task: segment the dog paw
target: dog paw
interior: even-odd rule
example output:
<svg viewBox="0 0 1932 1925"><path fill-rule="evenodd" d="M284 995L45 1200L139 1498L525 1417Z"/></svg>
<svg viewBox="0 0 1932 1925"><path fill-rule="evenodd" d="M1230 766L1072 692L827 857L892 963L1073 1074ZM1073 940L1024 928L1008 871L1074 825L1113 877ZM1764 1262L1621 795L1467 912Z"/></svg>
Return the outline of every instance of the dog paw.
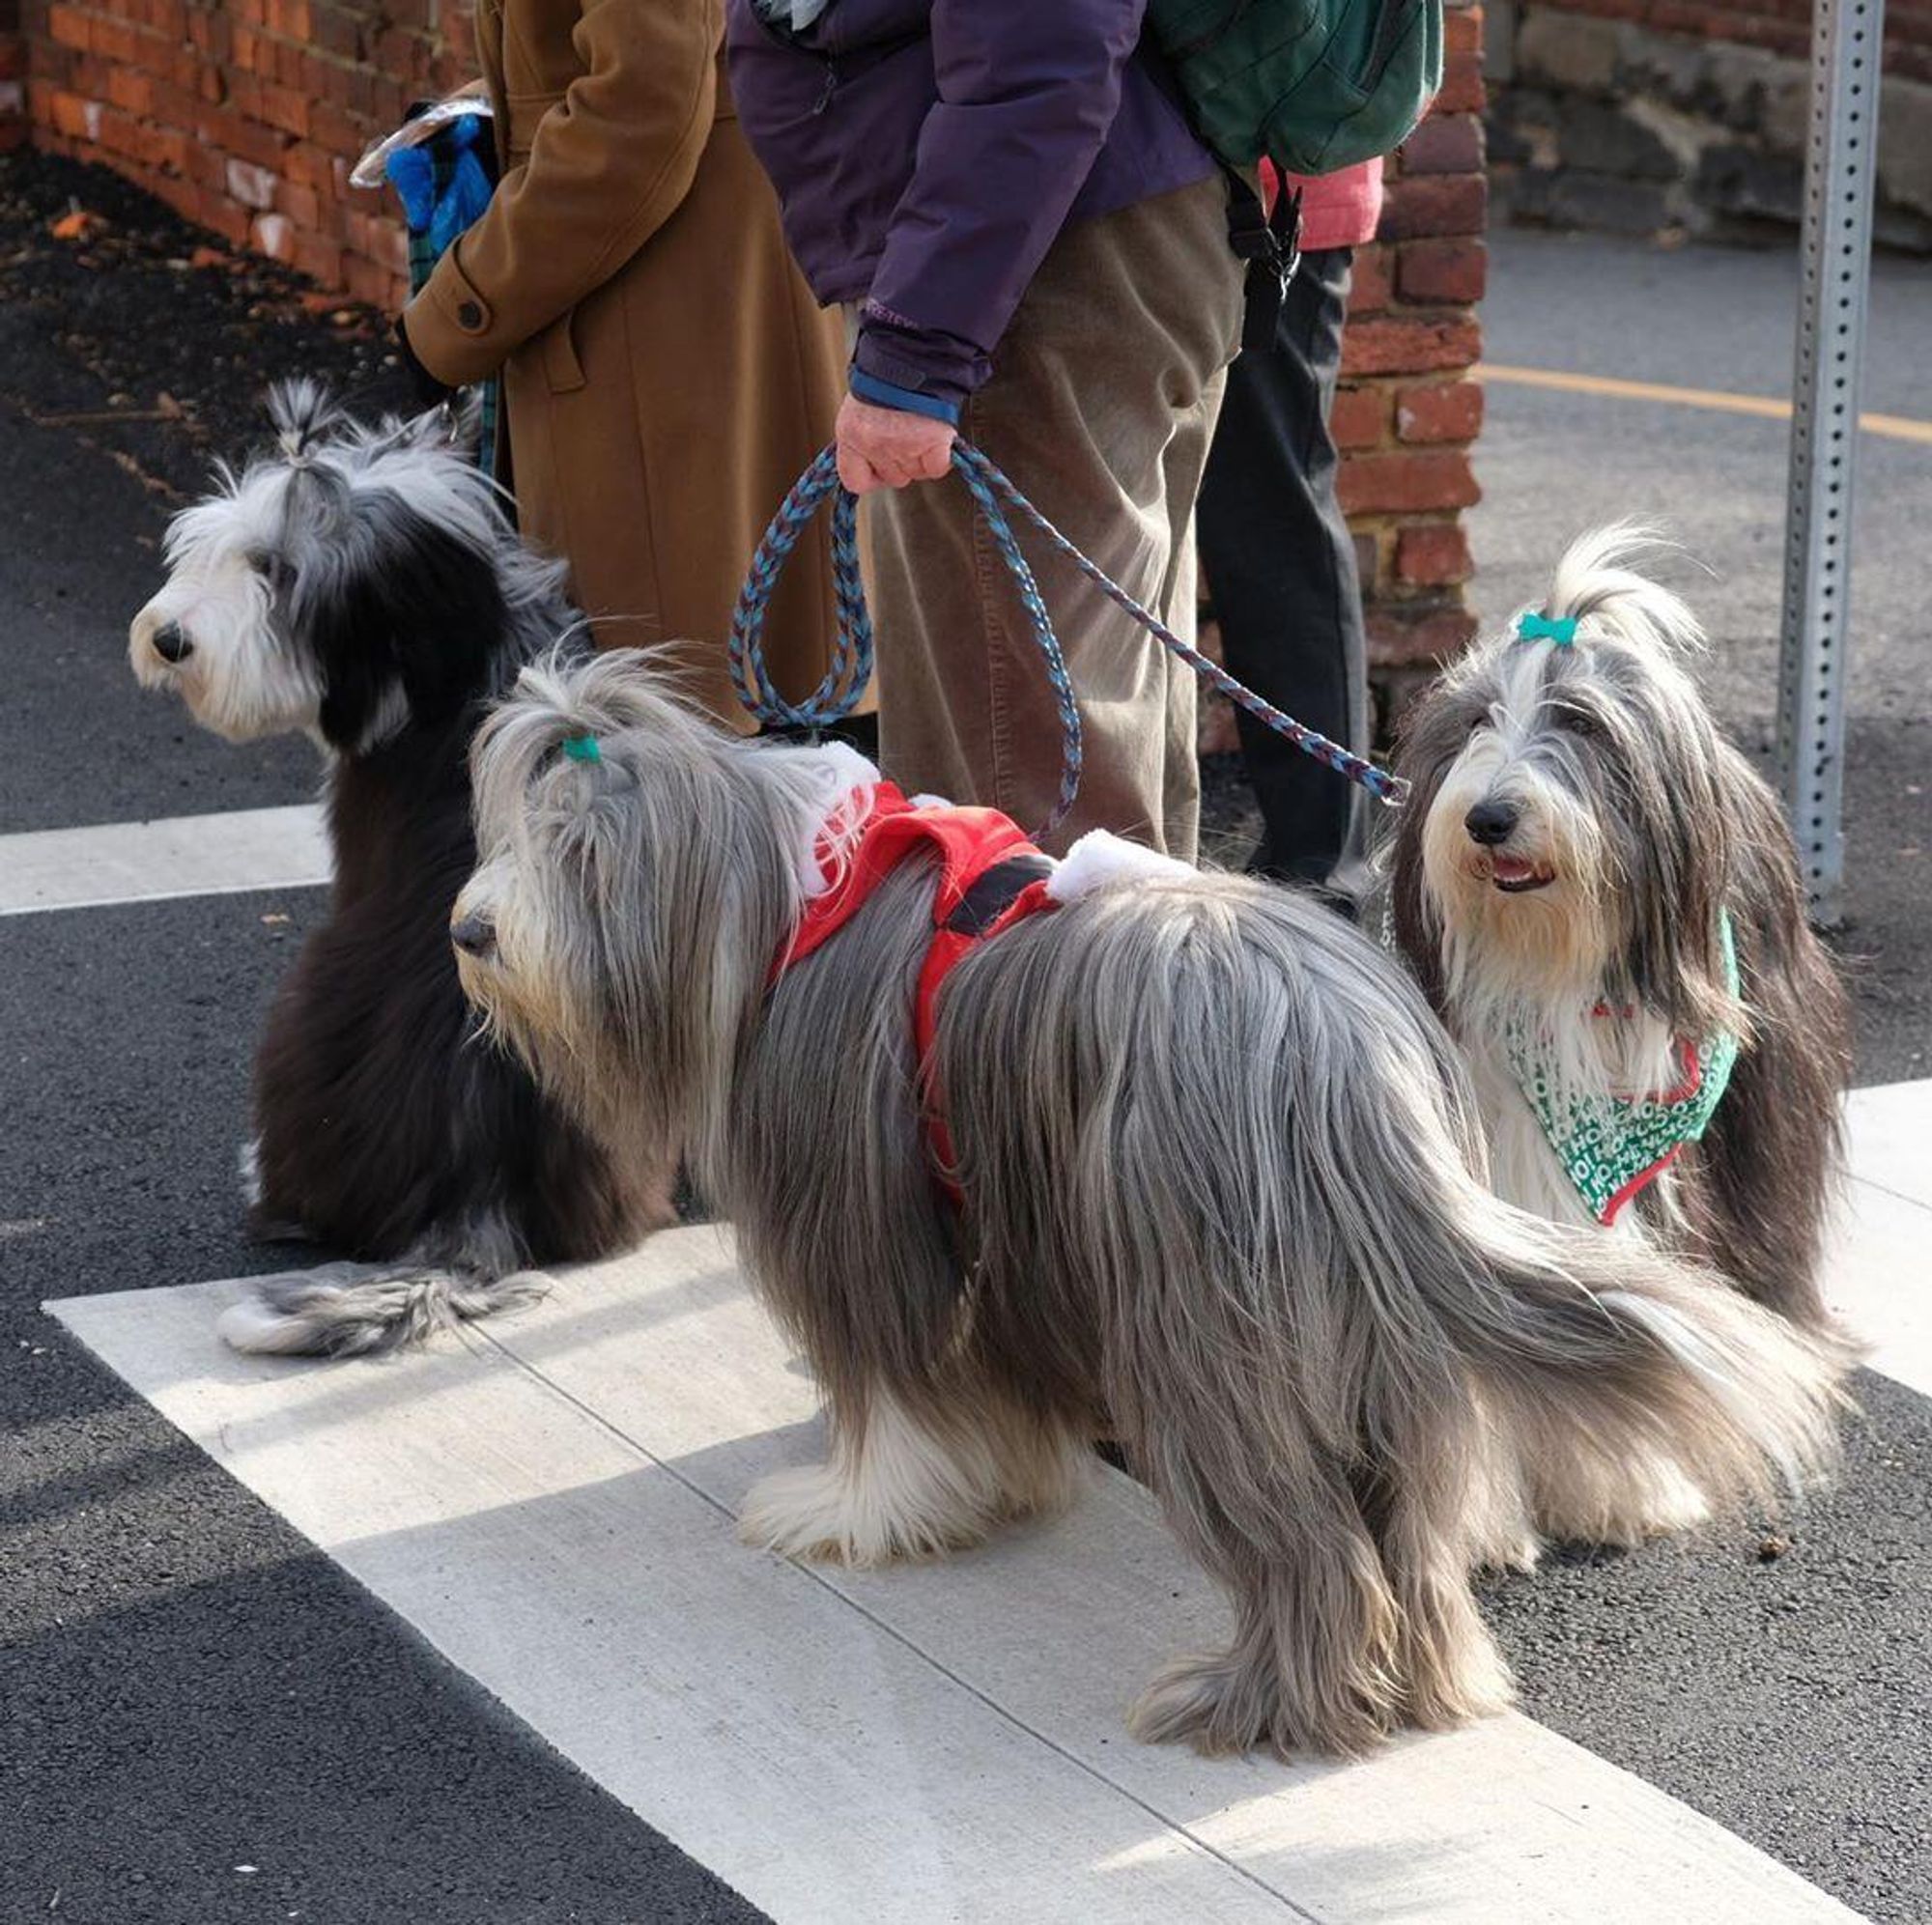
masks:
<svg viewBox="0 0 1932 1925"><path fill-rule="evenodd" d="M748 1494L738 1520L738 1534L744 1543L779 1555L816 1561L860 1563L852 1538L840 1483L832 1465L826 1464L779 1471L759 1481Z"/></svg>
<svg viewBox="0 0 1932 1925"><path fill-rule="evenodd" d="M1313 1755L1344 1759L1364 1756L1387 1739L1396 1722L1393 1707L1334 1686L1297 1706L1290 1701L1280 1670L1270 1661L1239 1647L1224 1654L1183 1657L1161 1669L1131 1707L1126 1719L1130 1735L1144 1743L1183 1742L1205 1757L1221 1757L1263 1751L1289 1761Z"/></svg>
<svg viewBox="0 0 1932 1925"><path fill-rule="evenodd" d="M866 1568L935 1555L979 1540L984 1535L984 1520L966 1521L919 1511L890 1512L879 1504L876 1493L845 1477L831 1463L780 1471L760 1481L748 1494L739 1518L739 1536L745 1543L782 1556Z"/></svg>

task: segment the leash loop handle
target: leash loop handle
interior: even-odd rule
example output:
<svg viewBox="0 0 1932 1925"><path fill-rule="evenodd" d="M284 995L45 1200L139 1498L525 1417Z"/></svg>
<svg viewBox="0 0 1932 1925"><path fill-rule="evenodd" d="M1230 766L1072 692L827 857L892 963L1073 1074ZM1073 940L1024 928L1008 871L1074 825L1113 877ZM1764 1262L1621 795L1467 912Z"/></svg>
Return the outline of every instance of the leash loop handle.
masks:
<svg viewBox="0 0 1932 1925"><path fill-rule="evenodd" d="M870 678L875 645L858 560L856 498L838 479L836 448L821 452L784 499L756 551L732 618L727 662L735 692L749 712L764 724L817 729L843 720L853 712ZM1401 806L1408 789L1406 780L1288 716L1188 643L1111 578L1054 525L980 450L956 439L952 467L972 495L1016 586L1040 652L1061 725L1063 744L1062 780L1055 808L1040 836L1063 822L1077 794L1083 762L1080 715L1059 640L1035 577L1014 535L1007 509L1013 508L1119 609L1210 686L1305 752L1391 807ZM763 621L778 579L804 530L827 497L833 501L831 537L837 626L832 661L818 687L799 704L787 702L770 677L762 647Z"/></svg>

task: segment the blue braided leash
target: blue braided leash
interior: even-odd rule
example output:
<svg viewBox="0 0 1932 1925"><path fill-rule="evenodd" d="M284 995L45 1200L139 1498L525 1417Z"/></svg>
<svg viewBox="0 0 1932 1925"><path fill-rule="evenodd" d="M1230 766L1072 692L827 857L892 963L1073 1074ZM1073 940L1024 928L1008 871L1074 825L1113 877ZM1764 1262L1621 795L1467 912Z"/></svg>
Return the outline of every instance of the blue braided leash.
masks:
<svg viewBox="0 0 1932 1925"><path fill-rule="evenodd" d="M865 691L872 670L874 640L858 561L856 497L838 483L835 448L820 453L785 497L758 548L733 615L728 645L729 670L739 700L766 725L821 728L849 717ZM1016 510L1118 607L1205 681L1301 750L1392 807L1402 804L1407 782L1280 711L1188 643L1102 571L1048 520L982 452L960 439L952 449L952 466L974 497L1014 581L1040 651L1062 728L1063 767L1059 797L1041 836L1064 821L1077 794L1082 771L1081 720L1063 654L1035 577L1015 539L1006 508ZM831 665L818 687L799 704L788 703L772 682L761 646L764 622L773 590L802 533L829 495L832 499L832 553L838 628Z"/></svg>

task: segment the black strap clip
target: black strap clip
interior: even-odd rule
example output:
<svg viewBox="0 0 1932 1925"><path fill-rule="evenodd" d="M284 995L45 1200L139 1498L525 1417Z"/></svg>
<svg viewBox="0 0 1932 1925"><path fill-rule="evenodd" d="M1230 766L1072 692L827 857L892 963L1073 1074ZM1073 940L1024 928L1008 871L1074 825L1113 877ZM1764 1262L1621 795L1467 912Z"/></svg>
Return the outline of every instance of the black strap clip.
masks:
<svg viewBox="0 0 1932 1925"><path fill-rule="evenodd" d="M1235 189L1231 196L1229 229L1231 247L1247 265L1242 350L1263 352L1273 347L1282 309L1300 262L1301 188L1278 191L1272 212L1264 211L1260 196L1243 177L1234 176Z"/></svg>

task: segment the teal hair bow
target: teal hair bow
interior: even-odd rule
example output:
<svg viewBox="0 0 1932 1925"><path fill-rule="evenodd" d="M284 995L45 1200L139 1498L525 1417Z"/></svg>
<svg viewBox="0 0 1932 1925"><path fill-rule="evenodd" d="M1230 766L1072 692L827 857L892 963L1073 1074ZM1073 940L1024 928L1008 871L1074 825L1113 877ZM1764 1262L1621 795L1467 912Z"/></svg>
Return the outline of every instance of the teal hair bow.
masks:
<svg viewBox="0 0 1932 1925"><path fill-rule="evenodd" d="M1551 618L1535 612L1525 612L1520 618L1517 631L1519 638L1524 641L1548 640L1558 647L1568 647L1576 641L1577 622L1576 617Z"/></svg>
<svg viewBox="0 0 1932 1925"><path fill-rule="evenodd" d="M600 746L595 736L587 732L563 739L561 746L564 755L576 761L589 763L600 763L602 758Z"/></svg>

